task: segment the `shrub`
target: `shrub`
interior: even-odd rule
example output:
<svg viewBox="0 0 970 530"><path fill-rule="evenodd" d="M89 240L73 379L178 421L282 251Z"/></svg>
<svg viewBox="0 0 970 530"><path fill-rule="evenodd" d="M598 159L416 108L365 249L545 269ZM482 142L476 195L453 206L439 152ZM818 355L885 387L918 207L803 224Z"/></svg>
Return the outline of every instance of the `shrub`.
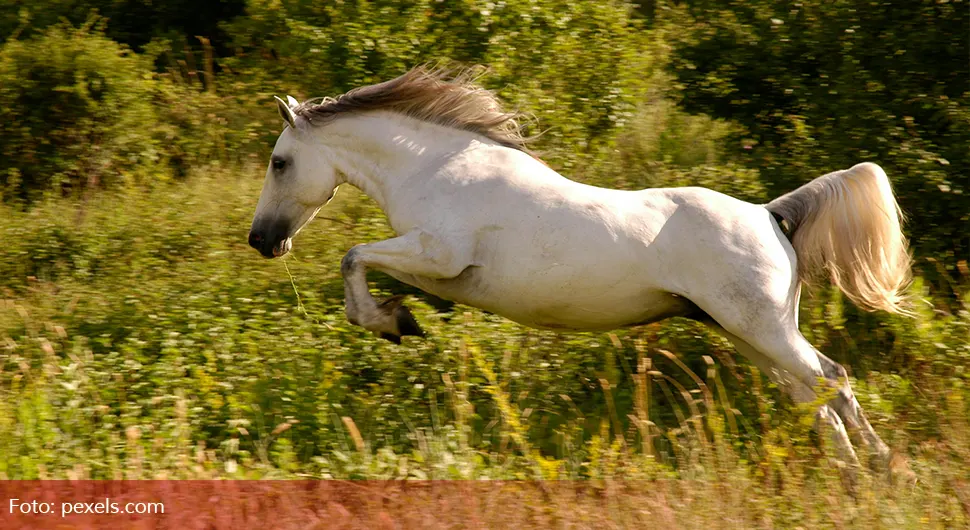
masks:
<svg viewBox="0 0 970 530"><path fill-rule="evenodd" d="M553 166L570 168L589 163L595 149L612 143L617 129L630 119L645 85L643 52L649 34L625 4L568 2L548 0L528 4L477 2L398 1L325 3L295 2L283 6L268 0L248 0L246 15L225 26L240 53L219 63L233 72L244 74L255 91L265 94L287 92L299 98L330 95L397 76L419 63L486 64L492 71L481 82L499 93L510 107L537 114L539 128L530 133L545 132L534 145Z"/></svg>
<svg viewBox="0 0 970 530"><path fill-rule="evenodd" d="M918 256L943 256L951 273L970 248L970 178L970 159L967 148L970 137L970 79L966 30L970 15L965 3L920 1L898 5L882 2L830 2L798 3L771 0L760 2L687 2L691 16L680 20L681 25L697 29L673 34L670 70L681 89L679 101L686 110L733 121L746 128L743 141L749 150L738 150L745 164L772 176L766 185L773 196L783 193L814 177L867 160L880 163L893 181L901 206L911 220L908 227Z"/></svg>
<svg viewBox="0 0 970 530"><path fill-rule="evenodd" d="M6 198L16 197L31 200L46 191L74 190L98 184L111 185L130 177L138 177L162 158L152 132L156 115L152 103L155 87L149 63L105 36L93 20L79 29L66 24L57 25L26 41L10 40L0 48L0 169L0 180Z"/></svg>

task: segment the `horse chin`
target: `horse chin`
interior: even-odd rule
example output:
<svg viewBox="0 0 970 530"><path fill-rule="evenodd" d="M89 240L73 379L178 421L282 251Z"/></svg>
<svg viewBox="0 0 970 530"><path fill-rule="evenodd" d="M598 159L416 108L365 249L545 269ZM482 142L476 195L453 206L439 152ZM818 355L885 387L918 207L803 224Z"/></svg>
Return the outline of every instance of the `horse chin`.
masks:
<svg viewBox="0 0 970 530"><path fill-rule="evenodd" d="M291 250L292 246L292 238L287 238L282 240L276 245L272 248L273 257L276 258L281 257L287 254Z"/></svg>

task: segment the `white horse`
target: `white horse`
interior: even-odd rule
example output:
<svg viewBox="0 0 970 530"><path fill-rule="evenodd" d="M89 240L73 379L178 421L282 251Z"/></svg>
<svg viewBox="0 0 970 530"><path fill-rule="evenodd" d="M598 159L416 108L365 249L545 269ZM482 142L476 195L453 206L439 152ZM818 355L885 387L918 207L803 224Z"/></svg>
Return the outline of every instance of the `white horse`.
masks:
<svg viewBox="0 0 970 530"><path fill-rule="evenodd" d="M289 252L293 238L346 181L379 203L398 238L354 246L342 260L347 320L398 344L402 335L424 335L399 296L380 303L371 296L364 272L372 268L441 298L485 309L530 327L560 330L600 330L645 324L674 316L692 317L715 327L731 340L739 351L801 401L813 401L819 384L837 387L836 397L821 408L816 419L832 427L832 436L844 461L857 462L845 425L879 456L887 459L890 451L869 424L851 390L843 367L820 353L802 336L797 325L800 284L822 271L855 302L866 309L904 313L903 292L909 280L910 258L901 229L901 214L884 171L870 162L825 175L765 205L751 204L702 187L624 191L599 188L568 180L529 154L513 113L504 112L493 94L473 84L471 76L417 68L392 81L356 89L334 99L276 101L286 125L275 146L249 236L249 244L271 259Z"/></svg>

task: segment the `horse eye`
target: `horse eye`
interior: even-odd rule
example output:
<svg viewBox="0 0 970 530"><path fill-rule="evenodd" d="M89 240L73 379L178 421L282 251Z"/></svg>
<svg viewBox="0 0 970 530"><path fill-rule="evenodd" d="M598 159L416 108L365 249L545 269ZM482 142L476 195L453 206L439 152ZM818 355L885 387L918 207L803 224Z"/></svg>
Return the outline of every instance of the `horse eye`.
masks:
<svg viewBox="0 0 970 530"><path fill-rule="evenodd" d="M272 166L274 170L279 171L283 170L286 164L286 160L278 158L272 160Z"/></svg>

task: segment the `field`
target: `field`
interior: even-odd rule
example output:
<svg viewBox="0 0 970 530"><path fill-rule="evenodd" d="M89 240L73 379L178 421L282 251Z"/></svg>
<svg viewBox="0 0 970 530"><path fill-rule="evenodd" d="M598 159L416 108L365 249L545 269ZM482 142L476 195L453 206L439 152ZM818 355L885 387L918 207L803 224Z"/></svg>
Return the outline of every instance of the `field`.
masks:
<svg viewBox="0 0 970 530"><path fill-rule="evenodd" d="M722 5L694 0L681 2L339 2L240 0L203 4L40 0L29 6L0 7L0 451L0 493L25 480L246 480L251 492L280 480L319 489L263 495L277 524L298 527L490 526L559 527L957 528L970 526L970 187L970 101L965 2L799 4L770 0ZM283 260L264 260L246 242L270 150L280 129L272 95L324 96L394 77L417 63L488 64L481 82L511 107L533 114L534 151L549 165L574 180L622 189L698 184L761 204L819 175L869 159L885 167L905 213L914 257L913 318L862 312L825 284L807 291L800 308L801 331L817 348L847 368L856 394L874 427L897 455L888 469L867 465L852 470L836 461L826 432L815 432L815 405L795 405L716 333L684 318L611 333L538 332L468 306L449 307L383 275L369 275L374 296L402 294L429 336L392 345L345 321L340 260L349 247L392 235L374 202L347 186L294 241L294 251Z"/></svg>
<svg viewBox="0 0 970 530"><path fill-rule="evenodd" d="M724 342L691 322L678 320L613 334L556 334L532 331L464 306L442 314L414 295L411 304L430 335L396 347L344 322L339 259L351 245L387 235L378 210L355 190L346 189L297 240L293 255L285 261L263 259L245 244L252 207L261 183L261 170L251 167L237 172L214 169L188 183L100 196L85 203L56 200L25 213L6 211L4 276L24 278L24 284L5 287L2 316L3 341L0 470L6 478L135 479L158 478L590 479L592 489L633 480L662 487L629 488L618 500L619 518L650 519L635 507L645 502L688 526L726 517L746 526L957 526L967 523L970 495L966 472L970 457L964 371L956 364L967 351L946 346L967 333L968 318L928 314L874 325L866 337L846 335L841 321L860 318L834 298L807 303L804 327L816 341L855 368L854 387L878 432L908 460L919 482L891 482L883 472L863 472L850 490L822 441L811 432L813 411L792 405ZM884 335L896 335L887 351L861 359L853 342L878 343ZM389 279L373 278L382 293L403 291ZM907 336L919 336L926 349L918 351Z"/></svg>

